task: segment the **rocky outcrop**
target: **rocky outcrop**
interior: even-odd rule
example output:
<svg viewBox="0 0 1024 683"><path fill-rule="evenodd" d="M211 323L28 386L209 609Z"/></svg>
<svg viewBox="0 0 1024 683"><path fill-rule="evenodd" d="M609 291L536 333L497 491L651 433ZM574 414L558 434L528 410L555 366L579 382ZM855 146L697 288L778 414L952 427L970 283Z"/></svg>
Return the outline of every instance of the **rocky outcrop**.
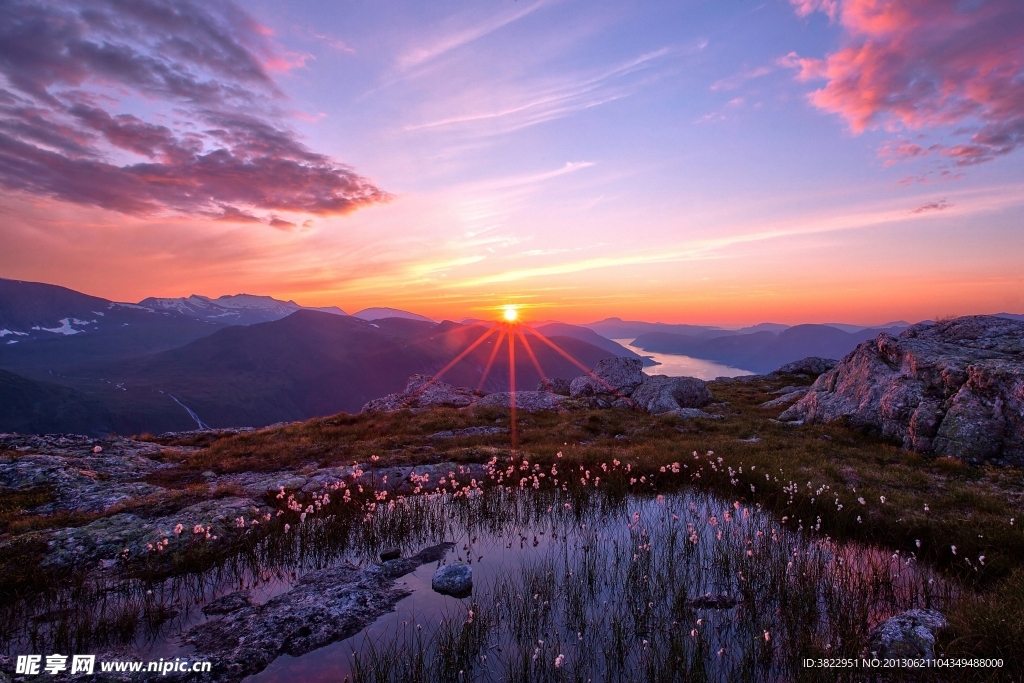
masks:
<svg viewBox="0 0 1024 683"><path fill-rule="evenodd" d="M207 674L204 680L219 681L236 681L262 670L281 655L299 656L356 634L382 615L393 610L398 601L411 594L410 588L395 586L395 580L424 564L441 561L453 544L444 543L423 550L409 558L392 560L363 569L348 563L306 574L287 592L272 598L262 605L252 605L247 596L225 596L216 601L221 615L191 629L184 638L185 643L195 646L197 656L217 662L212 674Z"/></svg>
<svg viewBox="0 0 1024 683"><path fill-rule="evenodd" d="M538 391L515 391L515 407L522 412L586 408L638 408L654 414L674 413L683 417L707 416L699 408L711 402L712 396L703 380L687 377L648 376L643 373L641 359L620 357L600 360L592 373L571 380L546 378L540 382ZM499 392L483 395L464 387L456 387L436 380L426 375L415 375L410 380L406 391L371 401L364 406L363 411L393 411L409 408L414 410L434 406L511 408L512 392Z"/></svg>
<svg viewBox="0 0 1024 683"><path fill-rule="evenodd" d="M525 412L536 412L544 410L559 410L565 397L553 393L542 391L520 391L515 393L515 403L517 410ZM481 407L489 406L507 408L511 407L513 395L509 392L495 392L477 401L476 406Z"/></svg>
<svg viewBox="0 0 1024 683"><path fill-rule="evenodd" d="M945 322L914 325L895 337L885 333L859 346L833 369L819 376L806 396L779 416L784 421L829 422L840 420L900 441L906 449L960 458L972 462L988 461L1008 465L1024 465L1024 322L989 316L968 316Z"/></svg>
<svg viewBox="0 0 1024 683"><path fill-rule="evenodd" d="M840 362L837 360L811 356L783 365L768 375L771 376L776 376L788 374L796 374L812 376L817 376L834 368Z"/></svg>
<svg viewBox="0 0 1024 683"><path fill-rule="evenodd" d="M570 384L570 397L586 397L604 395L623 397L629 396L634 390L643 383L645 377L642 371L642 361L637 358L623 358L619 357L600 360L591 374L575 378Z"/></svg>
<svg viewBox="0 0 1024 683"><path fill-rule="evenodd" d="M646 377L644 382L635 388L629 397L636 406L652 414L659 414L686 409L694 409L703 407L712 401L712 395L703 381L692 377L672 377L657 375Z"/></svg>
<svg viewBox="0 0 1024 683"><path fill-rule="evenodd" d="M468 388L451 385L436 379L429 375L418 374L410 377L404 392L391 394L377 399L373 399L363 406L362 411L367 412L383 411L387 412L405 409L421 409L435 407L449 407L462 408L471 405L484 395Z"/></svg>
<svg viewBox="0 0 1024 683"><path fill-rule="evenodd" d="M881 659L891 658L904 659L934 659L934 646L937 634L948 625L944 615L938 611L927 609L912 609L888 619L873 629L869 636L868 652L874 657Z"/></svg>

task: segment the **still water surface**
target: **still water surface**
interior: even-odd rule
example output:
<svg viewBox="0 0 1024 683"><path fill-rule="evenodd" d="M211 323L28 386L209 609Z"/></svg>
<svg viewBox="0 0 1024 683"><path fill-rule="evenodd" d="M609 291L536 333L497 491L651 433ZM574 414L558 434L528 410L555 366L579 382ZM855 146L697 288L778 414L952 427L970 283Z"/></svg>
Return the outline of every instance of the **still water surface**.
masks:
<svg viewBox="0 0 1024 683"><path fill-rule="evenodd" d="M641 356L649 357L660 364L644 368L644 372L649 375L665 375L674 377L681 376L695 377L706 381L721 377L733 377L757 374L750 371L732 367L707 360L695 358L683 355L658 353L644 350L631 344L632 339L613 339L619 344Z"/></svg>

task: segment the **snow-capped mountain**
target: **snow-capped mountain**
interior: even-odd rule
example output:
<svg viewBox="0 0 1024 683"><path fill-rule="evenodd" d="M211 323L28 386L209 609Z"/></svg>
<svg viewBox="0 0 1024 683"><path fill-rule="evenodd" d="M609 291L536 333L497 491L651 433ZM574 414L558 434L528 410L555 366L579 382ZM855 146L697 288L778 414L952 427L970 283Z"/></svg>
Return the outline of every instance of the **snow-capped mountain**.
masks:
<svg viewBox="0 0 1024 683"><path fill-rule="evenodd" d="M336 307L304 307L292 301L281 301L268 296L238 294L236 295L225 295L215 299L199 295L176 298L160 298L152 297L142 300L138 305L157 310L173 311L196 318L231 325L247 325L278 320L300 310L313 310L338 315L347 315L344 311Z"/></svg>

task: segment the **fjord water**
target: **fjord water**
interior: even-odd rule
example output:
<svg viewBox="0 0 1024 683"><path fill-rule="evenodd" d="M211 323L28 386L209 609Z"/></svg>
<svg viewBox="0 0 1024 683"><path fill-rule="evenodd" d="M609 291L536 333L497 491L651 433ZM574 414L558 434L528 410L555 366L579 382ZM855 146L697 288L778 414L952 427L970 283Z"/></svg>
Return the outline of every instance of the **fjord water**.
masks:
<svg viewBox="0 0 1024 683"><path fill-rule="evenodd" d="M632 339L613 339L619 344L641 356L648 357L660 364L644 368L644 372L649 375L658 375L695 377L706 381L721 377L731 377L753 375L754 372L721 364L711 361L678 354L671 354L651 352L632 345Z"/></svg>

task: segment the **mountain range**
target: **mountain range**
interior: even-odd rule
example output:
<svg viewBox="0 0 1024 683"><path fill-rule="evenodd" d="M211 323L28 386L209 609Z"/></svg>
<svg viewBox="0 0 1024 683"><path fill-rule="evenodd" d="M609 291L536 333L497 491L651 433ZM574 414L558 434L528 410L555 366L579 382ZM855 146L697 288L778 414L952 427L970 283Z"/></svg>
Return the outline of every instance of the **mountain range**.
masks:
<svg viewBox="0 0 1024 683"><path fill-rule="evenodd" d="M257 296L244 294L222 296L216 299L198 295L178 298L162 298L150 297L139 302L139 306L159 311L173 311L198 319L223 323L229 325L246 325L277 320L287 316L299 310L314 310L337 315L347 315L344 311L337 307L329 307L313 308L300 306L293 301L280 301L268 296Z"/></svg>
<svg viewBox="0 0 1024 683"><path fill-rule="evenodd" d="M349 316L338 307L313 308L264 296L241 294L218 297L147 298L137 303L116 302L53 285L0 279L0 431L38 432L131 433L183 430L199 427L258 426L358 410L368 400L403 389L412 373L437 373L484 335L490 335L444 373L444 380L489 391L510 389L509 337L500 338L494 323L468 320L436 322L424 316L391 308L368 308ZM711 326L662 324L611 318L582 326L550 321L522 329L514 344L516 387L534 389L542 376L571 378L609 356L641 357L648 366L657 364L612 340L632 339L632 345L648 352L689 355L761 373L808 355L841 358L860 342L883 332L897 333L907 325L901 321L878 329L839 324L788 326L769 322L733 331ZM479 384L489 364L486 380Z"/></svg>

